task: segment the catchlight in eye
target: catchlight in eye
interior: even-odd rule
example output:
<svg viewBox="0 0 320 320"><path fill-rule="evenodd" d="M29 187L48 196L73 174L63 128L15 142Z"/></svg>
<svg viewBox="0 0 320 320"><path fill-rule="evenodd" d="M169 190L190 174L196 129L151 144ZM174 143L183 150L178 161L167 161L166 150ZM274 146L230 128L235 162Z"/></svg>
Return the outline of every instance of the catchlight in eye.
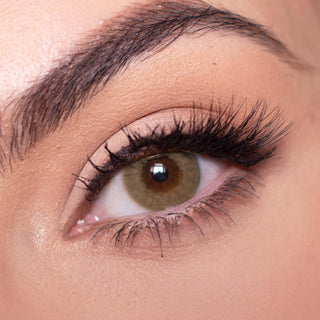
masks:
<svg viewBox="0 0 320 320"><path fill-rule="evenodd" d="M128 193L134 201L143 207L152 211L161 210L178 205L188 200L193 197L197 190L199 185L200 175L199 167L197 159L192 153L182 152L173 152L171 153L161 154L140 159L123 169L122 176L125 188Z"/></svg>

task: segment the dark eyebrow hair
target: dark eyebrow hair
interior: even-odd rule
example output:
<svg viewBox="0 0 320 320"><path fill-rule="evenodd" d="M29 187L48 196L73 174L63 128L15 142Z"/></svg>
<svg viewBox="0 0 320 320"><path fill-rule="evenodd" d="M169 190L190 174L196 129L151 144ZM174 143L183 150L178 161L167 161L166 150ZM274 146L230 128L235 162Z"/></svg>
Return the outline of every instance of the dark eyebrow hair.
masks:
<svg viewBox="0 0 320 320"><path fill-rule="evenodd" d="M120 71L125 69L134 59L144 57L160 51L185 34L205 33L209 31L218 31L223 35L235 34L242 37L247 38L276 55L291 66L297 67L299 62L283 43L263 26L230 11L218 9L201 0L185 1L162 1L157 0L141 4L137 4L125 9L124 13L120 14L103 25L97 30L83 43L77 46L73 52L60 60L59 64L25 91L17 98L10 102L12 109L10 138L5 141L0 130L0 161L9 160L17 157L22 158L26 151L46 135L61 127L63 123L106 85L108 81Z"/></svg>

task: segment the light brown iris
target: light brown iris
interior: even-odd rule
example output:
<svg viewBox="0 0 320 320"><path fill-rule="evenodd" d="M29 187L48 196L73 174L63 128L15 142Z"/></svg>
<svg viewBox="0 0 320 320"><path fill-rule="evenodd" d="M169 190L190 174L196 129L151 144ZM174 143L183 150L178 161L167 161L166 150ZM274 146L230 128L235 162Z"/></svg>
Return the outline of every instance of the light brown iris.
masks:
<svg viewBox="0 0 320 320"><path fill-rule="evenodd" d="M134 201L146 208L152 211L162 210L174 206L178 205L192 198L196 192L199 184L200 174L197 159L193 154L184 152L174 152L143 158L135 162L123 169L123 180L127 191Z"/></svg>

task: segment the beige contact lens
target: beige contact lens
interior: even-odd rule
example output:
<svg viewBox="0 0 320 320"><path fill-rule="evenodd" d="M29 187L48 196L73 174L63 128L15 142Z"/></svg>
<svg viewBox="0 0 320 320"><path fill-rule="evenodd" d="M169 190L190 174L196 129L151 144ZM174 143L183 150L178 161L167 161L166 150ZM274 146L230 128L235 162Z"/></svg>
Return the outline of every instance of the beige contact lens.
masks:
<svg viewBox="0 0 320 320"><path fill-rule="evenodd" d="M122 174L123 183L128 193L134 201L143 207L152 211L164 210L164 209L178 205L192 198L195 194L198 188L200 179L200 172L197 159L194 154L186 152L174 152L143 158L124 168Z"/></svg>

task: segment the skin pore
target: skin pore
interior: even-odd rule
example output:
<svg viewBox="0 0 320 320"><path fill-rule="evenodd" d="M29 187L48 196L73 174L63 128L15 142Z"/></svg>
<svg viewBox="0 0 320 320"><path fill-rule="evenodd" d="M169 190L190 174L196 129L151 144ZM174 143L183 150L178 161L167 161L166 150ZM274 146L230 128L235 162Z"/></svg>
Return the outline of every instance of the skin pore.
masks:
<svg viewBox="0 0 320 320"><path fill-rule="evenodd" d="M4 151L2 174L0 178L0 319L270 319L318 319L319 313L320 278L319 191L319 127L320 46L319 3L311 0L206 1L220 9L228 10L262 25L284 44L295 58L295 63L249 38L220 31L184 35L152 55L142 55L134 59L93 96L60 127L40 139L19 157L16 152L9 155L12 116L16 112L14 100L40 81L69 54L97 30L119 15L125 16L131 6L146 2L125 0L109 1L20 1L1 2L0 41L1 45L0 70L1 145ZM172 118L171 109L179 109L182 117L188 117L190 106L197 105L209 112L213 102L223 108L232 101L235 106L242 104L236 123L260 99L266 102L268 113L279 105L285 124L293 123L289 133L281 142L273 158L264 160L251 170L263 178L263 186L257 187L257 196L228 202L230 214L237 226L224 227L222 232L212 231L208 225L205 229L208 236L203 238L192 228L181 226L181 238L172 249L168 247L162 259L157 246L140 241L138 253L128 254L101 238L91 242L92 232L72 238L66 236L70 226L82 217L66 205L73 201L71 207L77 207L78 202L72 197L77 179L91 156L108 140L119 135L120 128L141 121L152 123L149 116L158 114L169 122ZM122 145L121 133L114 146Z"/></svg>

